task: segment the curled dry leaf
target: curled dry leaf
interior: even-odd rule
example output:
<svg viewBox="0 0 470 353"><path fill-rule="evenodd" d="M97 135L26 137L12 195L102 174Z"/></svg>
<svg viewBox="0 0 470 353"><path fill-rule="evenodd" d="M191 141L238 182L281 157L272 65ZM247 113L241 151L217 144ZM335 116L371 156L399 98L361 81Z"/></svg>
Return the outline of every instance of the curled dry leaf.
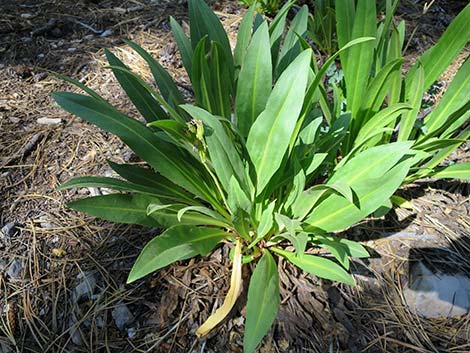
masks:
<svg viewBox="0 0 470 353"><path fill-rule="evenodd" d="M242 286L242 245L239 239L236 244L231 277L231 282L229 290L222 306L216 310L216 312L209 317L199 328L195 334L200 338L205 336L227 316L233 307L240 293Z"/></svg>

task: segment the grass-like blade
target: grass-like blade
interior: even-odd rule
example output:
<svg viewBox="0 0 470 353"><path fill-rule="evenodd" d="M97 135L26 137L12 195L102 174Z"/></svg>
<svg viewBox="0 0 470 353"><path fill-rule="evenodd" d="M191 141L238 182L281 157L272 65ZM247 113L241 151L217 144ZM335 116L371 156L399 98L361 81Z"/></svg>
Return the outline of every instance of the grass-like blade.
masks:
<svg viewBox="0 0 470 353"><path fill-rule="evenodd" d="M209 202L213 201L217 204L206 182L210 179L193 165L195 160L184 151L159 139L152 131L139 122L126 116L111 106L87 96L66 92L57 92L52 95L57 103L68 112L75 114L85 120L98 126L104 130L115 134L139 156L165 177L171 180L197 196Z"/></svg>
<svg viewBox="0 0 470 353"><path fill-rule="evenodd" d="M173 35L177 44L181 57L184 66L188 75L191 77L192 71L192 66L193 50L191 46L191 42L184 32L183 29L173 17L170 17L170 23Z"/></svg>
<svg viewBox="0 0 470 353"><path fill-rule="evenodd" d="M106 57L116 78L132 102L148 123L159 119L164 119L167 117L167 113L161 108L159 103L152 94L145 89L136 78L127 74L120 70L115 70L114 66L123 68L128 70L127 66L111 52L107 50L105 50Z"/></svg>
<svg viewBox="0 0 470 353"><path fill-rule="evenodd" d="M264 110L272 88L272 67L270 51L268 27L266 22L263 22L254 35L247 49L245 60L240 72L238 81L235 108L238 128L242 136L246 137L252 124L263 110Z"/></svg>
<svg viewBox="0 0 470 353"><path fill-rule="evenodd" d="M124 42L137 52L147 63L150 69L161 94L166 101L176 110L178 109L178 105L183 104L184 100L182 95L168 72L161 66L159 62L154 59L150 54L141 47L135 43L131 41L126 41Z"/></svg>
<svg viewBox="0 0 470 353"><path fill-rule="evenodd" d="M243 343L244 347L244 353L253 353L260 342L273 323L279 308L280 303L279 282L279 276L276 263L269 251L265 251L262 257L257 264L251 277L248 291L247 308L247 313L244 339Z"/></svg>
<svg viewBox="0 0 470 353"><path fill-rule="evenodd" d="M176 225L167 229L163 234L156 237L146 244L131 270L126 283L130 283L145 276L174 262L191 258L198 255L205 255L211 251L220 241L227 237L227 233L223 230L218 228L198 227L187 225Z"/></svg>
<svg viewBox="0 0 470 353"><path fill-rule="evenodd" d="M409 72L406 77L406 81L412 80L414 75L414 71L422 64L425 73L424 90L427 90L439 77L452 62L470 40L470 32L468 29L468 25L470 22L470 5L467 5L457 16L451 23L439 40L438 43L426 51L421 57L417 59L416 63Z"/></svg>
<svg viewBox="0 0 470 353"><path fill-rule="evenodd" d="M77 211L81 212L110 221L115 222L131 224L137 224L152 227L159 227L160 223L153 218L147 215L147 206L152 202L160 202L155 198L140 194L112 194L108 195L90 197L77 200L68 203L67 206Z"/></svg>
<svg viewBox="0 0 470 353"><path fill-rule="evenodd" d="M266 109L259 116L250 129L247 141L247 149L256 171L257 177L257 194L260 194L266 186L271 178L281 165L283 157L286 152L300 112L305 92L312 51L306 50L296 58L283 73L276 84L268 100Z"/></svg>
<svg viewBox="0 0 470 353"><path fill-rule="evenodd" d="M272 248L272 251L282 256L295 265L303 270L319 277L352 285L356 284L351 275L344 270L341 266L330 260L319 256L309 255L305 254L300 257L291 252L276 248Z"/></svg>

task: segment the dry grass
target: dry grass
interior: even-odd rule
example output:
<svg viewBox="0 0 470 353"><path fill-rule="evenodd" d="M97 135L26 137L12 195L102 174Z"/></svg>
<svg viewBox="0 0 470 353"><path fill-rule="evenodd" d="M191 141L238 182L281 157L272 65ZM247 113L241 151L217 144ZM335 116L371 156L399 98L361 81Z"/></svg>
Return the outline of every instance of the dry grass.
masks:
<svg viewBox="0 0 470 353"><path fill-rule="evenodd" d="M143 245L159 232L139 227L111 224L66 209L65 201L88 195L97 190L71 190L59 193L53 190L62 182L79 175L101 175L107 172L106 160L139 163L134 155L116 138L74 118L54 105L50 97L51 91L76 89L49 76L38 79L39 70L28 77L22 77L12 65L0 71L0 181L1 223L19 222L18 230L12 236L0 238L0 257L6 269L15 259L22 263L19 279L0 275L0 349L8 347L14 352L217 352L226 351L241 352L243 300L233 317L205 341L198 341L193 333L222 299L227 289L228 248L224 245L206 259L195 259L171 266L132 285L125 285L127 273ZM367 264L370 277L358 275L359 285L354 288L322 282L299 271L286 263L281 264L282 306L276 324L265 340L260 352L470 352L469 317L457 319L425 320L408 310L403 300L402 287L406 281L410 250L431 244L410 239L378 239L365 243L382 255L378 261ZM461 240L470 230L469 184L439 182L435 183L417 183L402 191L403 196L414 199L415 211L397 210L396 215L385 220L364 222L350 231L347 236L365 240L398 230L438 236L439 242L433 246L446 249L459 269L468 262L469 246ZM164 19L160 17L150 19L148 14L129 13L113 25L116 32L124 33L154 55L171 73L185 93L188 80L182 69ZM105 63L102 50L93 50L84 44L76 44L79 54L66 54L65 71L101 94L120 109L134 116L135 112L109 71L102 68ZM93 298L75 302L73 292L80 281L79 276L91 272L99 280ZM142 60L123 45L113 49L137 73L149 80L150 75ZM237 7L229 4L227 8L219 7L233 44L235 30L241 18ZM112 316L113 308L127 305L135 319L122 333L116 326ZM35 121L40 117L60 118L64 121L56 126L41 126ZM468 145L452 158L459 160L469 160ZM104 9L88 19L90 23L110 14L111 10ZM160 29L144 28L151 21ZM173 9L175 15L181 17L184 11ZM49 54L53 59L65 52ZM131 2L122 2L121 7L128 7ZM137 30L129 32L131 23Z"/></svg>

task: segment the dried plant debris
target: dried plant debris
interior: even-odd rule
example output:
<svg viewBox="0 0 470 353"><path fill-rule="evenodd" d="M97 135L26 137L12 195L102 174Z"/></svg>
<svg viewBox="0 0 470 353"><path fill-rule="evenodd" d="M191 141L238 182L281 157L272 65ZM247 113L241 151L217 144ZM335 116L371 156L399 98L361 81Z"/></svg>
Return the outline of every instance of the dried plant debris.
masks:
<svg viewBox="0 0 470 353"><path fill-rule="evenodd" d="M44 72L45 68L72 76L96 90L121 109L130 110L125 96L109 73L99 66L104 57L100 48L118 46L122 38L131 38L161 61L177 80L184 94L191 94L171 37L168 22L169 15L185 20L185 7L174 1L57 1L45 3L7 0L2 2L0 40L0 352L241 352L244 322L240 320L243 305L236 309L226 324L206 340L199 341L195 335L197 328L223 299L229 287L228 247L221 247L208 258L181 262L131 286L124 286L127 274L141 249L158 231L107 223L72 212L61 206L79 191L73 189L64 194L53 191L59 184L76 175L105 174L106 158L118 162L135 162L135 156L116 139L72 118L55 107L50 98L50 92L70 87ZM422 260L426 264L446 261L447 265L468 274L470 246L464 239L470 236L470 185L462 183L429 180L409 185L400 195L413 202L414 210L399 209L386 218L364 222L352 229L348 235L375 250L376 255L371 263L352 263L359 285L355 288L334 285L303 274L285 262L279 273L281 284L281 308L275 325L264 340L259 352L470 352L470 318L468 314L456 318L446 317L425 319L408 306L404 293L409 283L410 267ZM234 1L214 4L233 38L243 12ZM442 15L439 11L429 11L409 48L421 51L430 44L423 37ZM404 18L419 18L422 2L405 1L416 5L401 9ZM140 75L145 67L122 48L115 53L131 64ZM470 150L467 143L452 158L459 161L470 161ZM447 14L457 2L436 1ZM40 118L62 120L58 125L38 124ZM53 249L63 249L62 257ZM383 236L400 232L400 236Z"/></svg>

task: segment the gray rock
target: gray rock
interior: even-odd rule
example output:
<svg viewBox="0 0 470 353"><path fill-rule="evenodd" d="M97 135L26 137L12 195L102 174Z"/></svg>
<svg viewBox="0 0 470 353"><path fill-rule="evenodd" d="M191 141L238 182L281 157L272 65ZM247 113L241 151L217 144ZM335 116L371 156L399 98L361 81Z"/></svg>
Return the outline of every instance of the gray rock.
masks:
<svg viewBox="0 0 470 353"><path fill-rule="evenodd" d="M57 125L62 123L62 119L58 118L52 118L42 117L44 118L39 118L37 119L37 123L43 125Z"/></svg>
<svg viewBox="0 0 470 353"><path fill-rule="evenodd" d="M440 318L457 317L468 314L470 307L470 278L462 274L452 274L434 273L422 263L419 262L412 267L410 274L410 280L409 287L405 289L404 294L405 300L409 308L425 318Z"/></svg>
<svg viewBox="0 0 470 353"><path fill-rule="evenodd" d="M128 338L130 339L134 339L136 337L137 333L136 328L132 327L131 327L127 329Z"/></svg>
<svg viewBox="0 0 470 353"><path fill-rule="evenodd" d="M104 31L100 34L100 37L107 37L111 35L112 35L113 31L109 29Z"/></svg>
<svg viewBox="0 0 470 353"><path fill-rule="evenodd" d="M77 277L79 280L78 284L75 287L73 291L73 299L75 303L83 299L92 299L93 295L97 285L97 278L93 272L86 271L79 274Z"/></svg>
<svg viewBox="0 0 470 353"><path fill-rule="evenodd" d="M40 224L41 228L50 229L55 227L53 223L48 222L48 217L47 215L43 215L39 217L39 220L43 221Z"/></svg>
<svg viewBox="0 0 470 353"><path fill-rule="evenodd" d="M1 236L10 237L14 235L17 229L17 226L20 225L16 222L9 222L1 228Z"/></svg>
<svg viewBox="0 0 470 353"><path fill-rule="evenodd" d="M2 272L6 269L7 265L7 260L3 259L0 259L0 273L4 273Z"/></svg>
<svg viewBox="0 0 470 353"><path fill-rule="evenodd" d="M5 344L0 342L0 352L3 353L10 353L14 351L10 348L10 347Z"/></svg>
<svg viewBox="0 0 470 353"><path fill-rule="evenodd" d="M10 265L6 273L10 278L15 279L20 279L21 277L21 273L23 269L23 265L20 259L15 259Z"/></svg>
<svg viewBox="0 0 470 353"><path fill-rule="evenodd" d="M134 317L133 315L126 305L121 305L112 310L112 316L116 325L120 331L122 331L130 324L134 321Z"/></svg>
<svg viewBox="0 0 470 353"><path fill-rule="evenodd" d="M82 345L83 342L81 337L80 330L78 323L78 321L75 314L73 313L69 320L68 324L69 328L69 333L71 337L72 342L76 345L78 346Z"/></svg>

